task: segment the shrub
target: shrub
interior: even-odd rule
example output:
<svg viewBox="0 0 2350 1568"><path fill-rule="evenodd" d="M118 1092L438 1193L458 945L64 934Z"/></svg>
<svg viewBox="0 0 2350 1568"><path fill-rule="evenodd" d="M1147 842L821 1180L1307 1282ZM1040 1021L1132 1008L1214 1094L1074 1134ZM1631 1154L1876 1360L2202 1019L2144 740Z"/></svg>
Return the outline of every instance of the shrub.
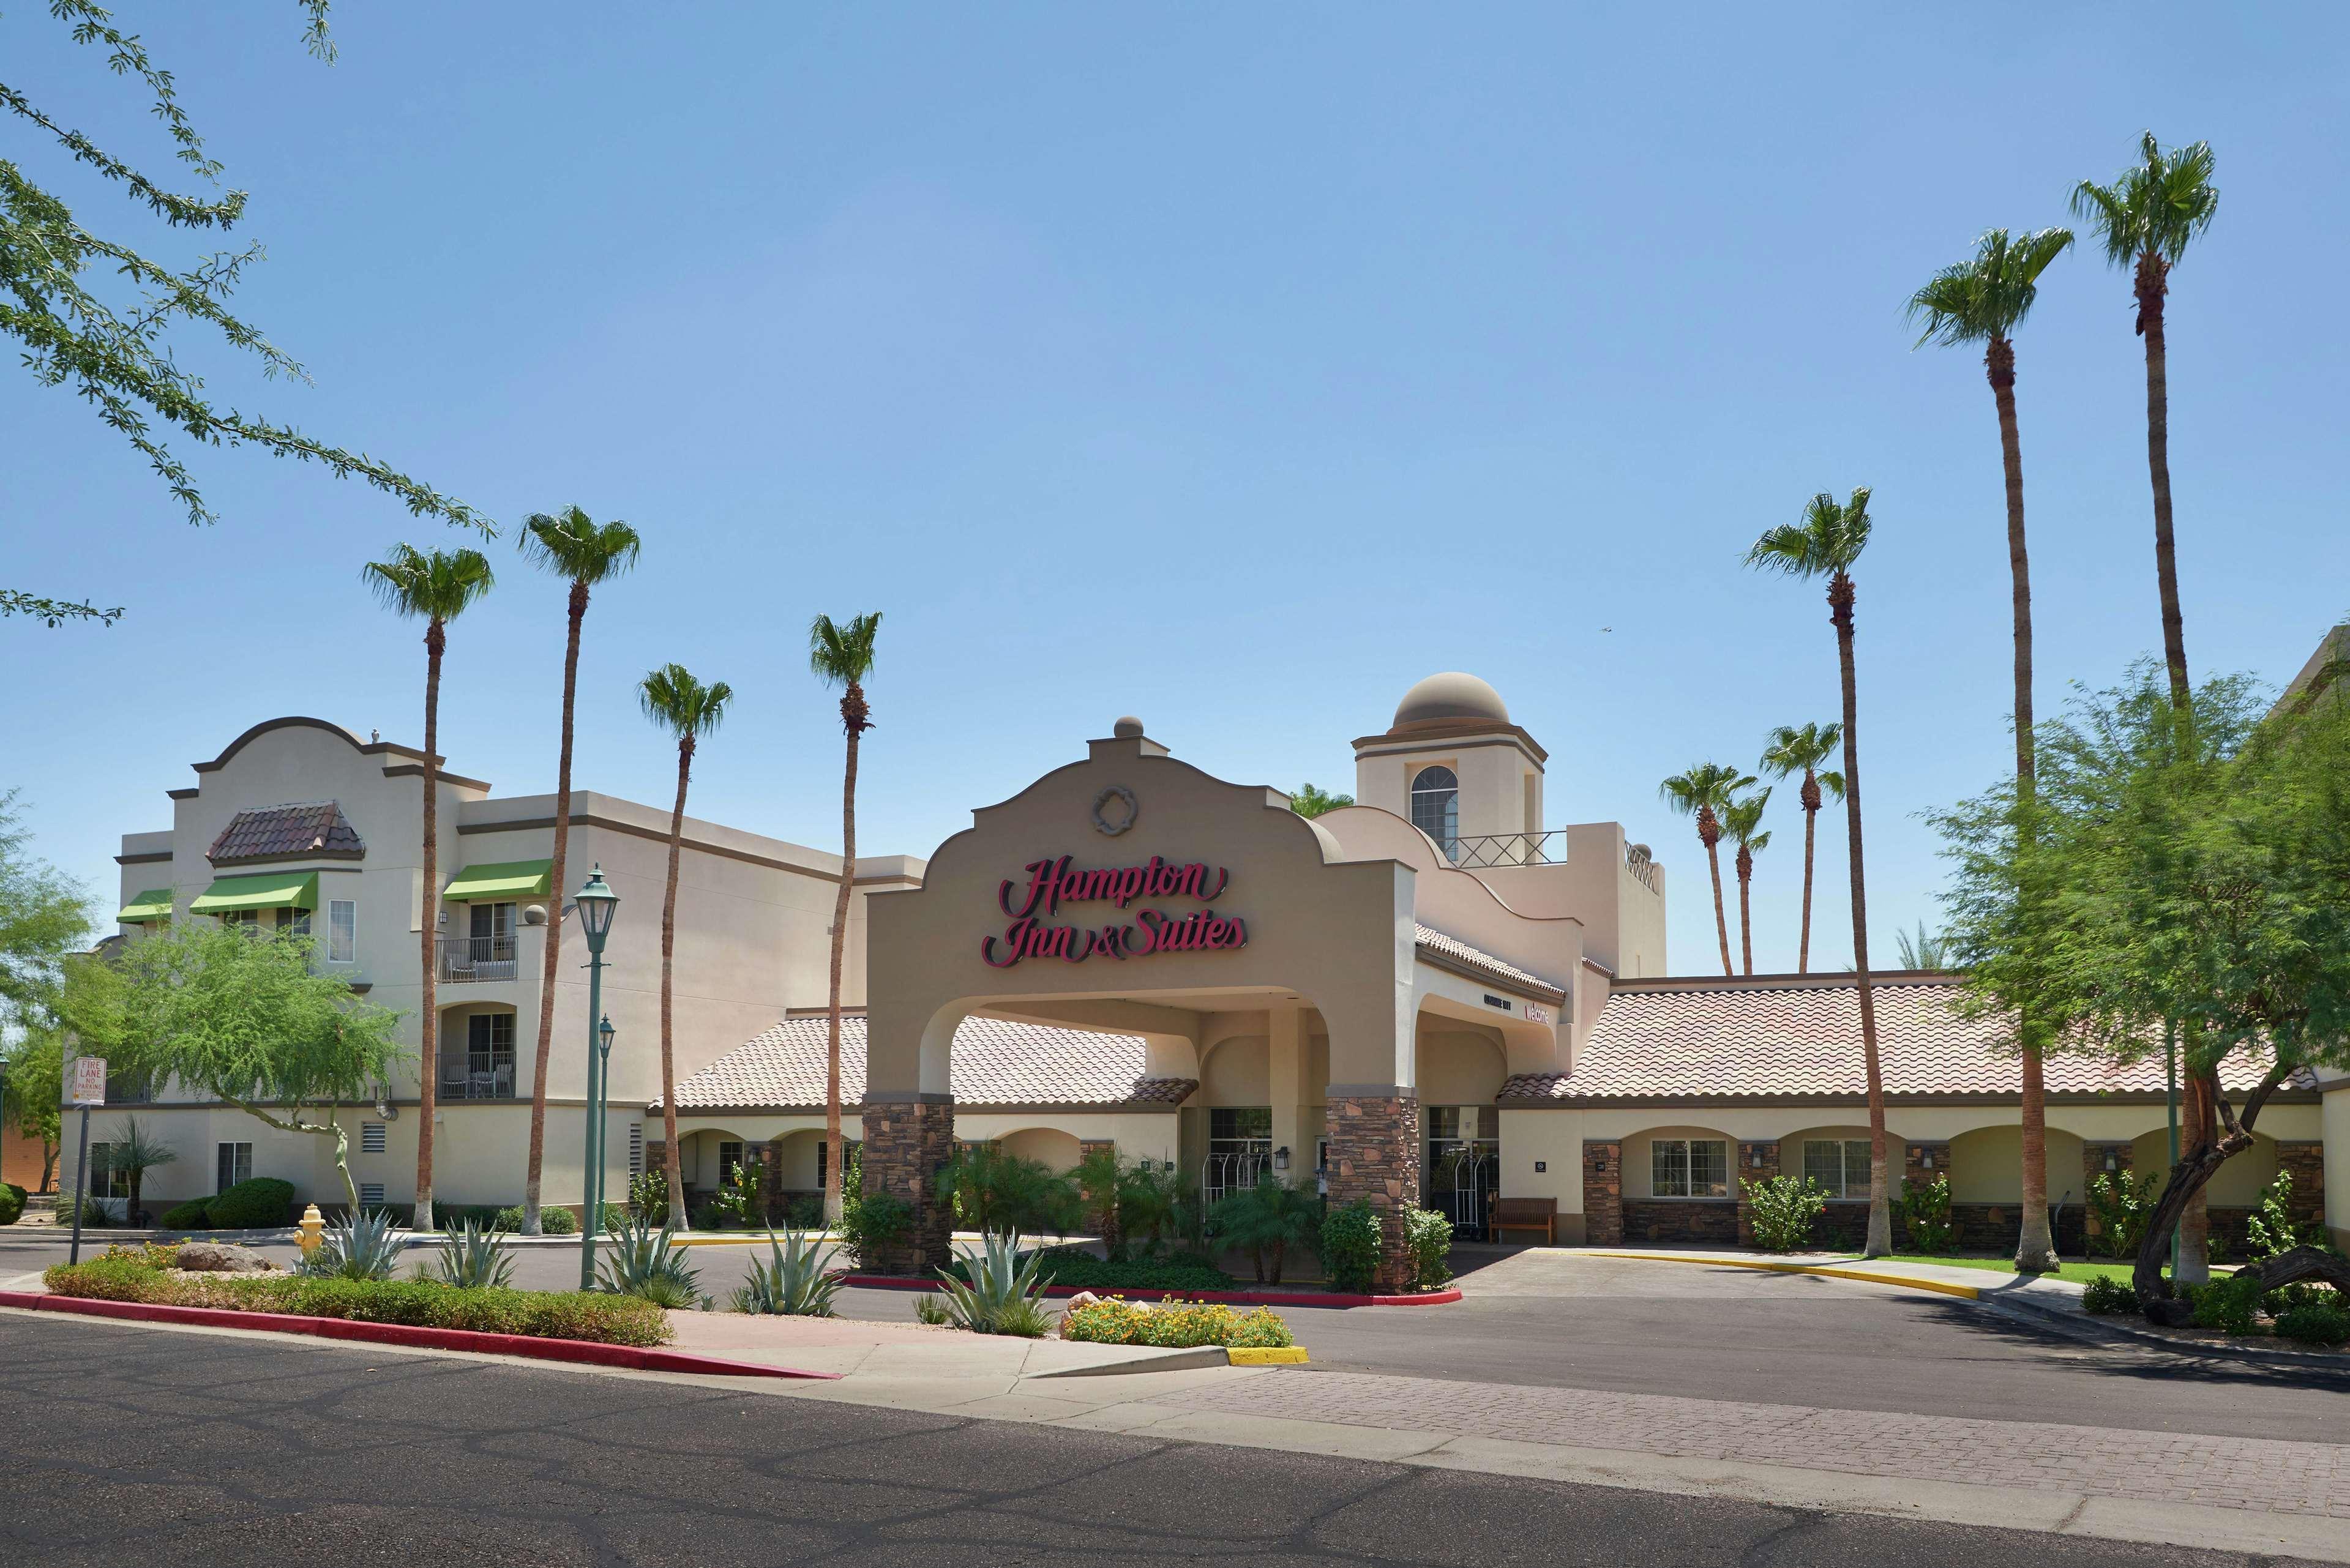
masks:
<svg viewBox="0 0 2350 1568"><path fill-rule="evenodd" d="M1322 1222L1319 1252L1331 1289L1343 1293L1360 1293L1370 1291L1381 1256L1382 1238L1378 1215L1366 1199L1357 1199L1345 1205L1329 1208Z"/></svg>
<svg viewBox="0 0 2350 1568"><path fill-rule="evenodd" d="M937 1197L950 1204L963 1226L989 1234L1020 1232L1066 1235L1083 1225L1084 1199L1073 1177L1054 1172L1041 1162L1017 1156L991 1142L966 1147L941 1168L936 1179Z"/></svg>
<svg viewBox="0 0 2350 1568"><path fill-rule="evenodd" d="M2193 1322L2198 1327L2218 1328L2233 1336L2253 1333L2262 1293L2258 1279L2241 1275L2189 1288Z"/></svg>
<svg viewBox="0 0 2350 1568"><path fill-rule="evenodd" d="M2247 1220L2246 1239L2250 1257L2253 1262L2279 1256L2299 1245L2315 1245L2326 1240L2323 1224L2296 1225L2291 1215L2292 1179L2290 1172L2281 1171L2260 1193L2257 1205Z"/></svg>
<svg viewBox="0 0 2350 1568"><path fill-rule="evenodd" d="M442 1283L465 1289L509 1286L515 1262L510 1251L498 1243L496 1231L487 1229L469 1219L449 1230L447 1239L434 1262L435 1275Z"/></svg>
<svg viewBox="0 0 2350 1568"><path fill-rule="evenodd" d="M26 1194L24 1189L10 1184L0 1183L0 1225L14 1225L24 1212Z"/></svg>
<svg viewBox="0 0 2350 1568"><path fill-rule="evenodd" d="M665 1173L649 1168L639 1172L630 1179L628 1190L628 1206L636 1216L657 1225L664 1223L669 1220L668 1192Z"/></svg>
<svg viewBox="0 0 2350 1568"><path fill-rule="evenodd" d="M1752 1228L1757 1247L1767 1251L1786 1252L1807 1247L1811 1242L1814 1221L1825 1210L1828 1199L1825 1189L1811 1179L1783 1176L1768 1180L1745 1180L1741 1183L1748 1196Z"/></svg>
<svg viewBox="0 0 2350 1568"><path fill-rule="evenodd" d="M823 1199L816 1194L801 1193L792 1197L785 1205L785 1221L787 1229L811 1231L823 1229Z"/></svg>
<svg viewBox="0 0 2350 1568"><path fill-rule="evenodd" d="M165 1211L159 1221L162 1229L176 1231L200 1231L211 1228L207 1207L216 1199L211 1198L197 1198L180 1204Z"/></svg>
<svg viewBox="0 0 2350 1568"><path fill-rule="evenodd" d="M2274 1326L2278 1336L2300 1343L2325 1346L2339 1345L2350 1341L2350 1310L2339 1304L2314 1303L2290 1308L2275 1318Z"/></svg>
<svg viewBox="0 0 2350 1568"><path fill-rule="evenodd" d="M1901 1210L1911 1245L1918 1251L1930 1254L1946 1253L1953 1250L1956 1235L1948 1176L1940 1175L1931 1183L1905 1183L1901 1194Z"/></svg>
<svg viewBox="0 0 2350 1568"><path fill-rule="evenodd" d="M712 1199L709 1206L722 1228L737 1229L758 1228L765 1223L762 1169L757 1160L746 1158L736 1165L729 1177Z"/></svg>
<svg viewBox="0 0 2350 1568"><path fill-rule="evenodd" d="M598 1284L603 1291L639 1298L664 1308L688 1309L699 1304L698 1271L691 1265L685 1250L674 1245L674 1233L666 1227L657 1230L639 1219L615 1234L598 1274Z"/></svg>
<svg viewBox="0 0 2350 1568"><path fill-rule="evenodd" d="M1235 1283L1232 1276L1198 1254L1184 1254L1161 1262L1135 1258L1107 1260L1073 1247L1047 1249L1041 1252L1043 1278L1054 1284L1093 1290L1220 1291L1229 1289Z"/></svg>
<svg viewBox="0 0 2350 1568"><path fill-rule="evenodd" d="M1284 1348L1295 1343L1286 1324L1278 1315L1263 1307L1244 1314L1221 1303L1170 1302L1155 1307L1114 1297L1074 1306L1062 1315L1061 1334L1064 1340L1176 1348L1212 1345Z"/></svg>
<svg viewBox="0 0 2350 1568"><path fill-rule="evenodd" d="M286 1225L296 1191L290 1182L272 1178L254 1178L231 1187L208 1201L206 1210L211 1228L223 1230L275 1229Z"/></svg>
<svg viewBox="0 0 2350 1568"><path fill-rule="evenodd" d="M305 1257L296 1267L305 1277L374 1281L389 1280L395 1273L404 1248L404 1240L395 1230L392 1216L381 1211L363 1211L352 1219L327 1229L316 1251Z"/></svg>
<svg viewBox="0 0 2350 1568"><path fill-rule="evenodd" d="M1041 1303L1046 1285L1040 1276L1042 1253L1021 1257L1017 1233L992 1233L984 1236L983 1251L964 1250L960 1273L942 1269L936 1272L943 1288L949 1313L957 1325L982 1334L1008 1333L1034 1338L1044 1333L1042 1325L1028 1333L1031 1323L1043 1324Z"/></svg>
<svg viewBox="0 0 2350 1568"><path fill-rule="evenodd" d="M2095 1222L2095 1233L2087 1238L2091 1250L2113 1258L2135 1258L2158 1194L2158 1179L2154 1171L2125 1170L2096 1175L2088 1184L2087 1215Z"/></svg>
<svg viewBox="0 0 2350 1568"><path fill-rule="evenodd" d="M877 1268L883 1251L900 1241L913 1227L913 1210L902 1198L887 1192L864 1193L846 1203L839 1233L861 1270Z"/></svg>
<svg viewBox="0 0 2350 1568"><path fill-rule="evenodd" d="M1290 1246L1310 1246L1321 1227L1320 1202L1314 1194L1290 1185L1269 1171L1252 1187L1232 1192L1215 1204L1211 1220L1222 1241L1251 1255L1256 1282L1281 1284L1284 1266Z"/></svg>
<svg viewBox="0 0 2350 1568"><path fill-rule="evenodd" d="M1422 1291L1438 1289L1452 1277L1449 1261L1453 1233L1452 1222L1440 1212L1417 1208L1404 1211L1407 1255L1414 1269L1414 1284Z"/></svg>
<svg viewBox="0 0 2350 1568"><path fill-rule="evenodd" d="M2082 1299L2085 1310L2094 1314L2107 1315L2137 1313L2141 1309L2136 1289L2126 1282L2100 1274L2091 1279L2085 1288Z"/></svg>
<svg viewBox="0 0 2350 1568"><path fill-rule="evenodd" d="M542 1235L567 1235L577 1233L578 1220L566 1207L542 1206L540 1217ZM511 1234L520 1232L525 1220L525 1208L521 1205L509 1205L496 1210L490 1217L488 1228Z"/></svg>
<svg viewBox="0 0 2350 1568"><path fill-rule="evenodd" d="M49 1289L61 1295L269 1314L275 1313L650 1347L671 1339L670 1326L659 1309L640 1301L598 1293L528 1292L500 1288L458 1289L434 1281L368 1281L243 1274L175 1275L130 1257L109 1257L83 1264L53 1266L43 1277Z"/></svg>
<svg viewBox="0 0 2350 1568"><path fill-rule="evenodd" d="M834 1255L805 1231L787 1231L788 1250L769 1234L773 1259L770 1264L751 1258L749 1278L733 1297L735 1310L750 1314L833 1317L833 1302L843 1282L843 1273L829 1268Z"/></svg>
<svg viewBox="0 0 2350 1568"><path fill-rule="evenodd" d="M915 1298L914 1306L917 1321L926 1325L943 1326L952 1323L952 1314L945 1303L938 1296L927 1293Z"/></svg>

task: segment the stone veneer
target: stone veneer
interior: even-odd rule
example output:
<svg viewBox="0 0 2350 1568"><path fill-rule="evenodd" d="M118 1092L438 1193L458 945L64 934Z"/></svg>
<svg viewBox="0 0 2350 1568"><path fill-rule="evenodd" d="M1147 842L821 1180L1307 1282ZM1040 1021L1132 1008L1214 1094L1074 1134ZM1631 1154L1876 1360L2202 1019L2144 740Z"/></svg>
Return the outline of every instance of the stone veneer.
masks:
<svg viewBox="0 0 2350 1568"><path fill-rule="evenodd" d="M1731 1176L1736 1206L1736 1236L1740 1246L1751 1248L1755 1245L1752 1207L1745 1182L1772 1182L1781 1174L1781 1146L1775 1139L1740 1142L1736 1147L1737 1168Z"/></svg>
<svg viewBox="0 0 2350 1568"><path fill-rule="evenodd" d="M866 1102L862 1107L862 1180L865 1193L888 1192L908 1202L916 1217L908 1236L873 1257L859 1261L866 1271L883 1273L926 1276L950 1261L951 1208L935 1195L934 1178L954 1151L952 1097L925 1095L917 1101Z"/></svg>
<svg viewBox="0 0 2350 1568"><path fill-rule="evenodd" d="M1605 1247L1619 1246L1625 1240L1625 1219L1621 1183L1621 1145L1615 1140L1586 1140L1583 1146L1582 1181L1586 1245Z"/></svg>
<svg viewBox="0 0 2350 1568"><path fill-rule="evenodd" d="M2324 1145L2320 1142L2278 1142L2277 1150L2279 1173L2291 1177L2290 1215L2297 1224L2308 1224L2320 1219L2324 1209Z"/></svg>
<svg viewBox="0 0 2350 1568"><path fill-rule="evenodd" d="M1379 1217L1382 1238L1381 1259L1375 1279L1375 1289L1387 1293L1411 1290L1413 1272L1407 1251L1403 1210L1418 1204L1420 1198L1420 1147L1419 1103L1415 1095L1392 1096L1332 1096L1326 1100L1326 1134L1329 1141L1329 1202L1337 1206L1366 1198Z"/></svg>

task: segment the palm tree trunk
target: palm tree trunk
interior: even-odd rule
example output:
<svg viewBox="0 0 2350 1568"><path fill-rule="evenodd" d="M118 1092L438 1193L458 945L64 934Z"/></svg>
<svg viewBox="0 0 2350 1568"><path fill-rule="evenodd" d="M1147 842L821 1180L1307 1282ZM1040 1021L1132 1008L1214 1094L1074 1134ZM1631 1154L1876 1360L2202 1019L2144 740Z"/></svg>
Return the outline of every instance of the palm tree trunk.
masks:
<svg viewBox="0 0 2350 1568"><path fill-rule="evenodd" d="M2033 635L2012 343L2005 337L1993 337L1986 356L1987 374L1993 391L2001 440L2011 573L2013 654L2013 706L2019 834L2033 832L2031 816L2034 800ZM2053 1272L2060 1263L2049 1225L2043 1062L2036 1026L2027 1018L2021 1021L2021 1222L2014 1266L2021 1272Z"/></svg>
<svg viewBox="0 0 2350 1568"><path fill-rule="evenodd" d="M1751 977L1752 973L1750 892L1752 861L1751 851L1742 846L1735 861L1740 893L1742 973Z"/></svg>
<svg viewBox="0 0 2350 1568"><path fill-rule="evenodd" d="M1808 942L1812 917L1816 819L1820 805L1820 792L1815 774L1807 768L1801 798L1805 815L1804 861L1799 944L1799 974L1808 973Z"/></svg>
<svg viewBox="0 0 2350 1568"><path fill-rule="evenodd" d="M421 944L421 964L420 1026L421 1085L413 1229L432 1229L432 1168L437 1087L437 1023L436 998L439 893L437 876L437 704L445 638L443 624L437 617L429 623L425 638L428 658L423 742Z"/></svg>
<svg viewBox="0 0 2350 1568"><path fill-rule="evenodd" d="M1854 930L1854 965L1860 1015L1871 1147L1870 1204L1864 1256L1883 1256L1891 1250L1890 1185L1885 1106L1867 949L1862 815L1857 766L1854 607L1856 596L1851 577L1839 570L1831 580L1828 596L1837 636L1844 722L1845 798L1849 842L1850 901Z"/></svg>
<svg viewBox="0 0 2350 1568"><path fill-rule="evenodd" d="M840 1035L844 962L856 857L855 794L858 773L860 727L849 715L863 711L862 691L852 681L842 698L847 742L844 780L844 850L831 934L827 1039L827 1188L824 1199L827 1226L837 1226L843 1215L845 1167L840 1080Z"/></svg>
<svg viewBox="0 0 2350 1568"><path fill-rule="evenodd" d="M1732 976L1734 972L1727 933L1724 896L1718 858L1718 836L1711 829L1711 807L1700 807L1699 829L1709 860L1721 957L1725 976Z"/></svg>
<svg viewBox="0 0 2350 1568"><path fill-rule="evenodd" d="M681 1161L679 1158L672 1036L672 980L676 904L681 848L682 823L694 745L692 735L680 737L678 785L671 828L661 932L661 966L660 1008L660 1040L664 1139L668 1152L667 1175L670 1222L683 1230L687 1221Z"/></svg>
<svg viewBox="0 0 2350 1568"><path fill-rule="evenodd" d="M556 805L550 875L550 917L546 926L525 1179L524 1235L539 1235L546 1107L563 902L567 888L567 836L573 758L575 699L582 626L589 591L587 583L575 580L570 592L562 696Z"/></svg>

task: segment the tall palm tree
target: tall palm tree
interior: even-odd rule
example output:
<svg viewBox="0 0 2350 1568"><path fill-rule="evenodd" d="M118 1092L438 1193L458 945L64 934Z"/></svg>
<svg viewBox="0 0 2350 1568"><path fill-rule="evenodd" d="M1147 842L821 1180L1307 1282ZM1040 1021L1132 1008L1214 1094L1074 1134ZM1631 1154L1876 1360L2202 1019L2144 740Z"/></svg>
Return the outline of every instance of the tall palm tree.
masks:
<svg viewBox="0 0 2350 1568"><path fill-rule="evenodd" d="M1854 966L1860 1016L1871 1143L1870 1206L1864 1255L1882 1256L1891 1249L1890 1189L1884 1100L1867 945L1862 815L1856 746L1856 684L1854 650L1856 591L1851 571L1864 551L1873 525L1867 510L1871 491L1861 486L1843 504L1825 492L1813 497L1800 522L1767 530L1747 552L1747 565L1806 579L1825 577L1832 621L1836 632L1841 680L1844 795L1848 826L1850 899L1854 933Z"/></svg>
<svg viewBox="0 0 2350 1568"><path fill-rule="evenodd" d="M2136 330L2145 343L2148 460L2155 526L2155 551L2165 656L2171 698L2181 716L2191 716L2190 688L2176 566L2171 486L2168 470L2166 310L2168 274L2182 259L2189 243L2210 226L2220 196L2211 182L2216 161L2209 143L2200 141L2165 152L2150 130L2142 132L2138 161L2105 185L2082 180L2071 193L2072 211L2095 229L2112 265L2131 269L2137 309ZM2184 1152L2193 1153L2216 1137L2217 1081L2190 1065L2183 1075ZM2199 1189L2181 1220L2179 1277L2191 1282L2208 1278L2206 1198Z"/></svg>
<svg viewBox="0 0 2350 1568"><path fill-rule="evenodd" d="M824 1208L827 1225L837 1224L842 1217L845 1194L840 1071L840 1035L843 971L856 857L856 790L861 734L872 725L862 683L873 670L880 611L854 616L845 627L820 614L812 621L810 635L810 668L825 685L840 687L839 711L846 737L844 784L844 846L831 934L827 1040L827 1185Z"/></svg>
<svg viewBox="0 0 2350 1568"><path fill-rule="evenodd" d="M424 619L427 664L424 715L421 851L422 882L420 1039L421 1082L414 1229L432 1230L433 1121L437 1091L436 947L439 923L437 711L447 624L489 592L494 577L486 556L473 549L421 551L401 543L387 561L367 564L362 576L381 604L404 618Z"/></svg>
<svg viewBox="0 0 2350 1568"><path fill-rule="evenodd" d="M545 1130L561 920L559 915L567 887L567 838L573 765L575 702L583 621L592 587L626 572L638 560L640 539L626 522L596 523L576 504L555 514L534 514L526 520L518 543L525 556L569 582L567 626L562 693L556 799L549 892L558 916L546 926L526 1167L523 1235L539 1234Z"/></svg>
<svg viewBox="0 0 2350 1568"><path fill-rule="evenodd" d="M1843 727L1833 722L1826 724L1808 723L1802 727L1780 726L1772 731L1760 763L1761 772L1783 779L1802 774L1799 801L1804 813L1804 861L1798 973L1808 973L1808 945L1812 913L1816 819L1825 794L1841 801L1844 794L1843 774L1820 766L1839 750Z"/></svg>
<svg viewBox="0 0 2350 1568"><path fill-rule="evenodd" d="M2137 306L2136 329L2145 341L2148 461L2154 508L2156 558L2166 659L2174 704L2186 711L2190 698L2174 550L2172 500L2168 458L2167 348L2165 314L2168 273L2179 263L2189 242L2207 229L2215 216L2220 193L2210 182L2216 163L2210 144L2200 141L2165 153L2150 130L2142 133L2139 160L2106 186L2084 179L2071 193L2072 212L2094 227L2112 265L2131 269Z"/></svg>
<svg viewBox="0 0 2350 1568"><path fill-rule="evenodd" d="M1738 848L1734 863L1739 887L1741 909L1742 973L1752 975L1751 907L1750 894L1754 855L1767 846L1772 835L1759 827L1772 791L1768 786L1759 792L1732 802L1722 816L1722 831Z"/></svg>
<svg viewBox="0 0 2350 1568"><path fill-rule="evenodd" d="M1980 237L1974 257L1946 268L1913 295L1908 309L1912 321L1924 324L1919 344L1982 342L2001 438L2012 584L2017 832L2029 834L2034 800L2032 602L2014 383L2015 358L2012 335L2035 302L2037 277L2074 242L2070 230L2052 228L2012 239L2007 230L1994 228ZM2048 1272L2059 1266L2048 1221L2043 1031L2027 1012L2017 1020L2021 1068L2022 1220L2015 1264L2020 1272Z"/></svg>
<svg viewBox="0 0 2350 1568"><path fill-rule="evenodd" d="M1677 814L1692 816L1711 868L1721 956L1725 976L1734 974L1727 934L1725 906L1717 848L1721 833L1721 816L1736 794L1757 781L1733 768L1705 761L1661 782L1659 795Z"/></svg>
<svg viewBox="0 0 2350 1568"><path fill-rule="evenodd" d="M681 664L672 662L648 673L639 685L639 704L646 718L674 733L678 746L678 783L670 831L667 871L661 928L660 1029L660 1070L665 1147L672 1152L678 1148L671 1016L675 919L683 821L691 763L700 737L715 732L734 693L723 680L704 685ZM679 1217L686 1212L681 1161L671 1157L667 1162L669 1214Z"/></svg>

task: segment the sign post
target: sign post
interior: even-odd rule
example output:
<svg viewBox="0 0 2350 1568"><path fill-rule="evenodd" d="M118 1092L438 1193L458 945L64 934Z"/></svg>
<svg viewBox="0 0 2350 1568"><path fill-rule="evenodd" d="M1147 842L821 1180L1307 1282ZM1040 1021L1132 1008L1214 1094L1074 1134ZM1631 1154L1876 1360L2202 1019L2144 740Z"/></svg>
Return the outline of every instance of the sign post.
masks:
<svg viewBox="0 0 2350 1568"><path fill-rule="evenodd" d="M88 1200L88 1157L89 1114L91 1107L104 1104L107 1070L105 1058L79 1056L73 1061L68 1103L79 1108L80 1114L72 1237L69 1263L78 1264L84 1207Z"/></svg>

